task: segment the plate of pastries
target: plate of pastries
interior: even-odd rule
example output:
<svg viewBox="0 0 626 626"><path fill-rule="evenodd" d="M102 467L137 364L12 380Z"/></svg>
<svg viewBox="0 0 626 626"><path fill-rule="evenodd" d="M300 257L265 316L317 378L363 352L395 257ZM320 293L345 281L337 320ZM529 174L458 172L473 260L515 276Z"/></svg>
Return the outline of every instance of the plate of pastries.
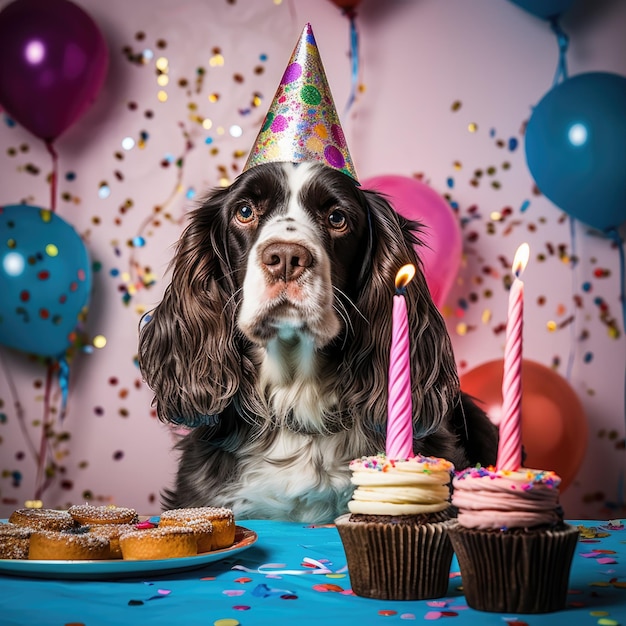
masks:
<svg viewBox="0 0 626 626"><path fill-rule="evenodd" d="M221 507L203 507L166 510L157 517L140 517L134 509L115 506L99 506L86 504L72 506L67 510L36 508L18 509L0 523L0 574L44 578L101 579L163 574L197 568L233 555L250 547L257 541L257 533L236 524L232 510Z"/></svg>

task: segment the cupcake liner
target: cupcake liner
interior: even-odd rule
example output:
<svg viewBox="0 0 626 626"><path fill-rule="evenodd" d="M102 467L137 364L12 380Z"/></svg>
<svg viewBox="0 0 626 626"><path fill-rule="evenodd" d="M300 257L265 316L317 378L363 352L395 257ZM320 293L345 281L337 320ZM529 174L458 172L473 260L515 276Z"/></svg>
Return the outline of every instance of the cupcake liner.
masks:
<svg viewBox="0 0 626 626"><path fill-rule="evenodd" d="M571 563L578 538L578 529L565 523L561 529L521 532L497 532L463 528L455 520L447 530L459 563L464 593L468 605L477 610L489 612L524 613L543 613L561 610L565 607Z"/></svg>
<svg viewBox="0 0 626 626"><path fill-rule="evenodd" d="M415 524L400 524L381 522L350 522L350 513L336 519L335 523L344 547L353 592L358 596L389 600L417 600L441 597L447 593L453 549L447 534L447 529L453 520L435 523Z"/></svg>

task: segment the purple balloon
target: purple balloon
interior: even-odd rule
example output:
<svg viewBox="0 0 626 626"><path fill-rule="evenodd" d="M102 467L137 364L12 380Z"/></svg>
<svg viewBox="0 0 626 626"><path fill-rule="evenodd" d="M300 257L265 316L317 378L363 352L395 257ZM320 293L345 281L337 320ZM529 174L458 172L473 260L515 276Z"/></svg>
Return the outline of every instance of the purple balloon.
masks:
<svg viewBox="0 0 626 626"><path fill-rule="evenodd" d="M99 28L90 16L70 0L16 0L0 12L0 102L9 116L36 136L50 143L80 118L96 98L103 84L108 67L108 48Z"/></svg>

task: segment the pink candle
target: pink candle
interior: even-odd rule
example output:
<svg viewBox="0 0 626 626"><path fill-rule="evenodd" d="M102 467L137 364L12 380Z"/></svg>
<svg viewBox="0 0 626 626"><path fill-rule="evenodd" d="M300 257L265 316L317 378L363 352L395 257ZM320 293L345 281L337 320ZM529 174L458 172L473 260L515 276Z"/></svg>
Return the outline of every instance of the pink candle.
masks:
<svg viewBox="0 0 626 626"><path fill-rule="evenodd" d="M525 243L520 245L515 255L512 270L515 277L509 293L508 314L507 320L502 391L503 400L501 420L499 426L499 442L496 469L515 471L521 467L522 458L521 423L522 371L523 300L524 294L524 283L519 279L529 259L529 245Z"/></svg>
<svg viewBox="0 0 626 626"><path fill-rule="evenodd" d="M405 459L414 457L413 448L412 407L410 365L410 348L407 309L405 297L406 286L412 279L415 273L415 267L411 265L404 265L397 273L395 282L396 292L393 298L392 337L389 368L388 391L388 407L386 449L386 456L391 459Z"/></svg>

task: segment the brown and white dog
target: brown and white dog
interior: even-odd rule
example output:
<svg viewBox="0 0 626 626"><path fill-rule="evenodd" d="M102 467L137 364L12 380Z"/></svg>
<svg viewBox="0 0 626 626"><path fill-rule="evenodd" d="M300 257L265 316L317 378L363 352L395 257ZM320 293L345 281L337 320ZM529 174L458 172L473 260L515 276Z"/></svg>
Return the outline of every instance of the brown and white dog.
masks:
<svg viewBox="0 0 626 626"><path fill-rule="evenodd" d="M142 374L154 393L159 419L192 428L178 445L181 453L175 486L164 493L163 505L171 507L222 506L232 508L237 518L270 518L324 523L345 512L352 490L348 465L351 459L384 451L387 410L387 388L394 279L399 267L410 262L419 269L406 291L411 339L411 365L415 452L448 458L458 468L496 462L497 432L485 414L461 393L451 343L443 319L431 299L416 250L421 225L402 218L380 194L361 189L351 177L321 164L268 163L246 170L230 187L216 190L193 213L176 249L171 282L140 332L139 358Z"/></svg>

